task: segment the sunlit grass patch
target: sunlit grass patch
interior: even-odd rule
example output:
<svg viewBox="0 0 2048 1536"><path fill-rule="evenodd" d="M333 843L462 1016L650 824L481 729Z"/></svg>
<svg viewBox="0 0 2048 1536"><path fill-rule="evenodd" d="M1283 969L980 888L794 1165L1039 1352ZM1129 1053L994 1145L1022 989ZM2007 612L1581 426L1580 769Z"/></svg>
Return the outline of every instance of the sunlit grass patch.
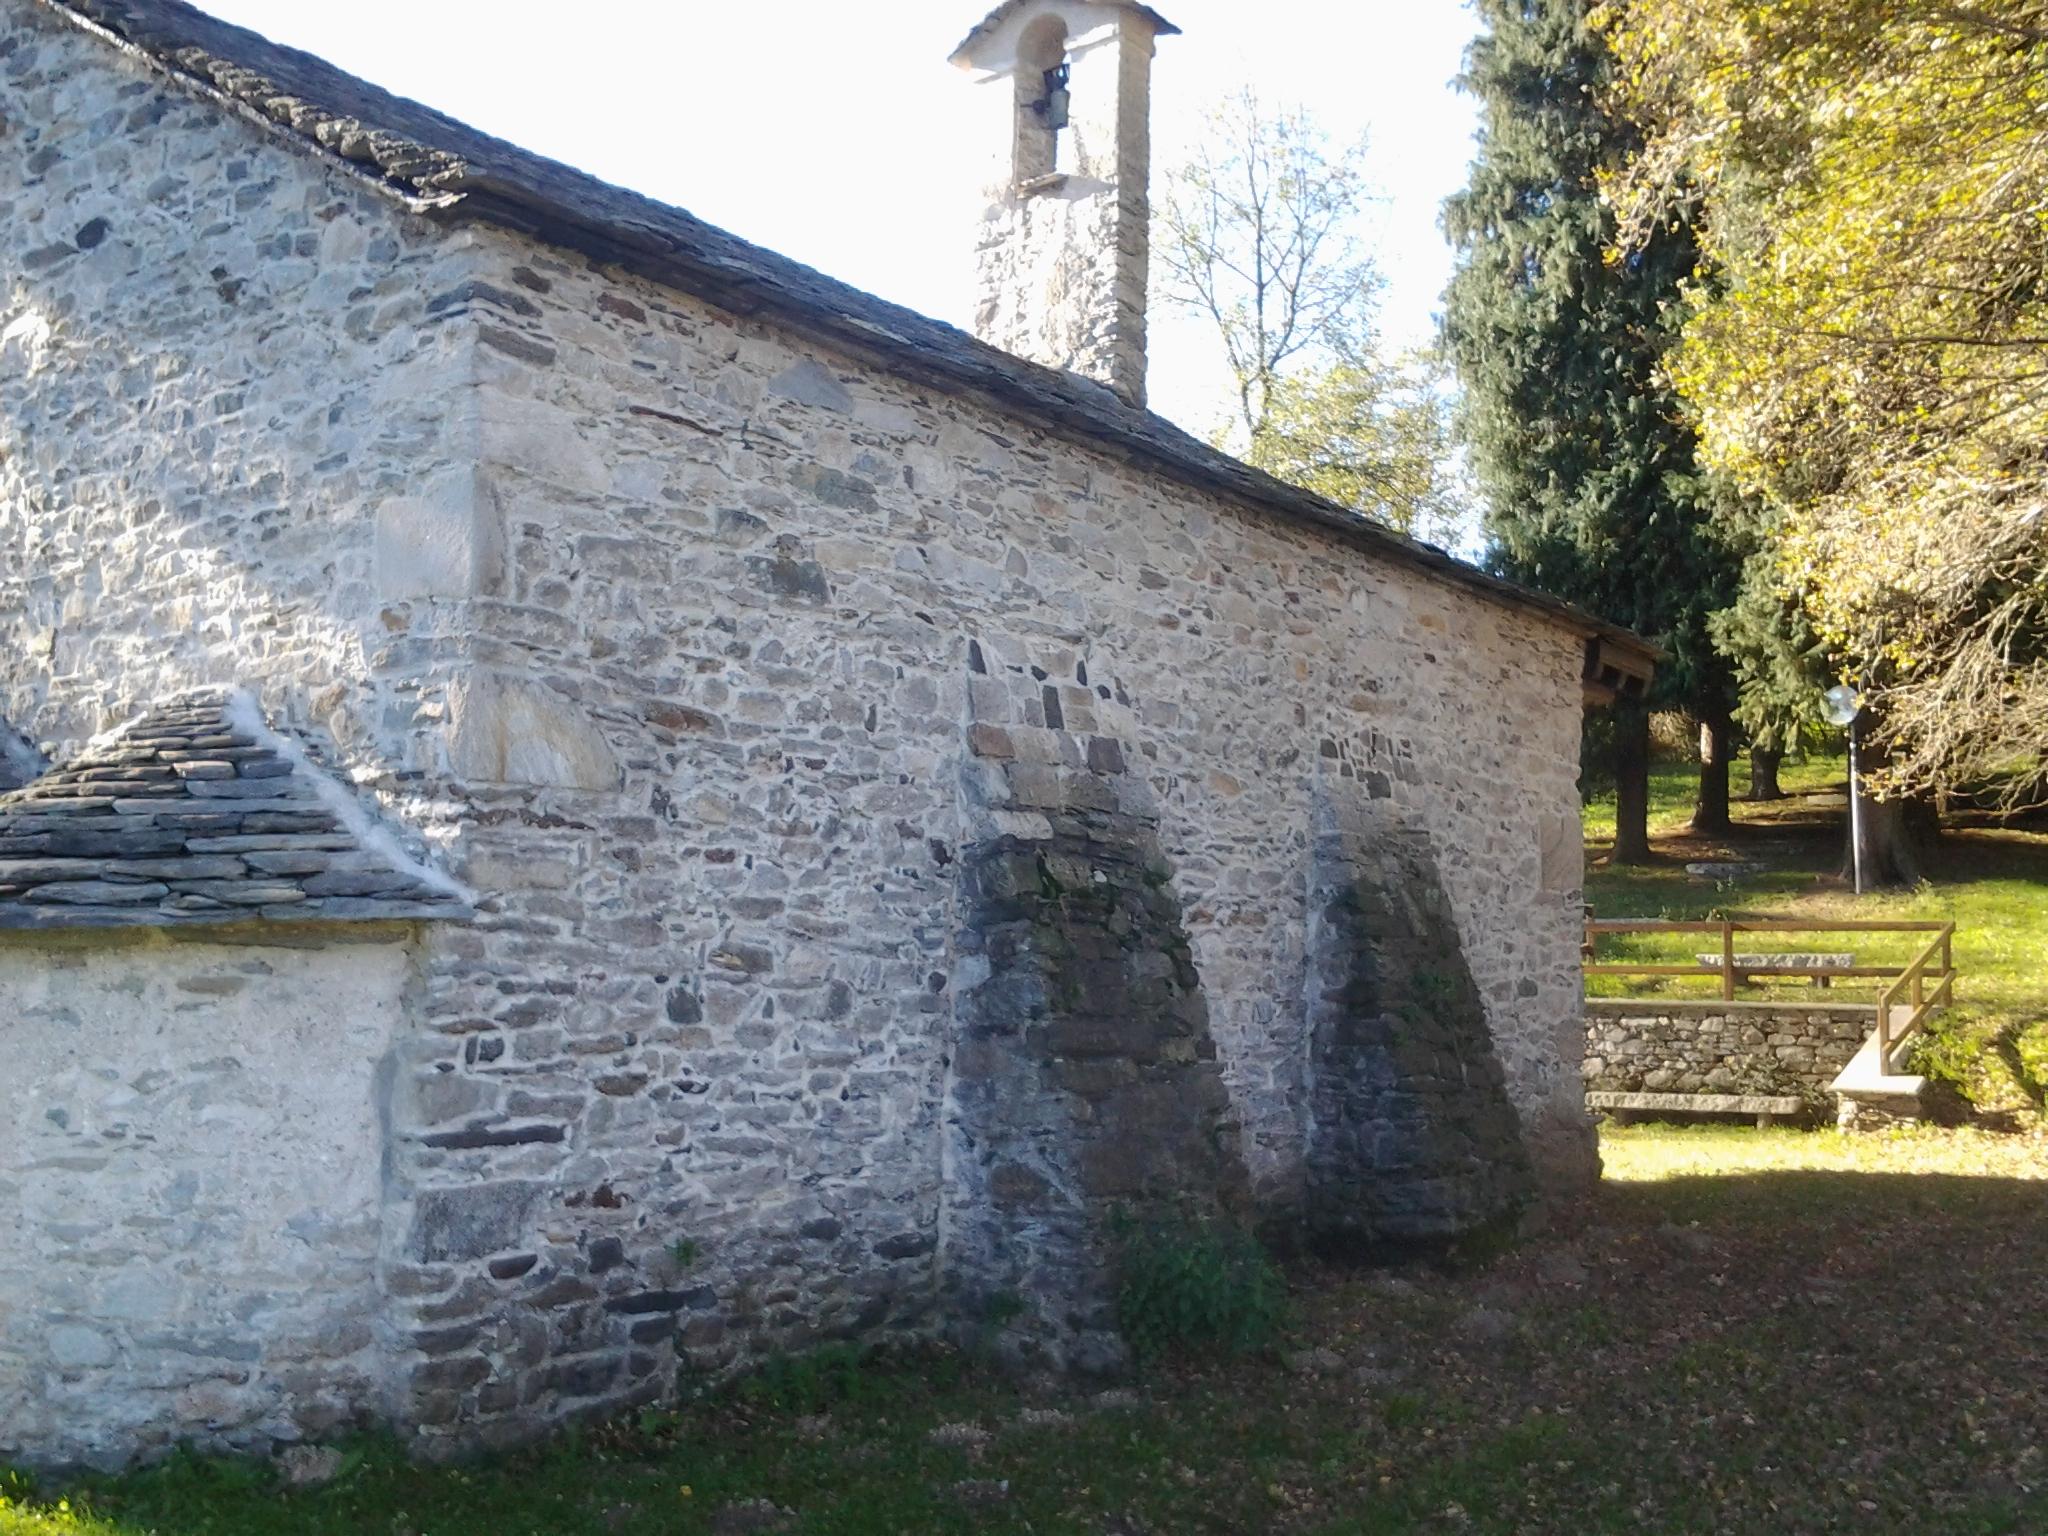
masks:
<svg viewBox="0 0 2048 1536"><path fill-rule="evenodd" d="M2036 1116L2048 1098L2048 832L2012 828L1971 827L1949 831L1929 862L1932 877L1914 890L1855 895L1841 879L1841 761L1815 757L1781 775L1790 799L1759 804L1735 802L1736 833L1705 844L1685 834L1697 772L1686 762L1658 761L1652 769L1652 836L1657 862L1636 868L1596 864L1586 875L1586 899L1599 917L1687 920L1763 914L1820 921L1847 919L1936 920L1956 924L1957 1007L1938 1017L1922 1045L1919 1070L1958 1083L1982 1108ZM1848 952L1861 964L1903 965L1927 939L1925 934L1819 933L1751 936L1746 947L1765 951ZM1710 934L1602 937L1597 958L1618 963L1689 963L1716 947ZM1874 1004L1882 981L1844 978L1825 990L1806 979L1784 978L1743 988L1743 999ZM1588 978L1589 996L1718 997L1716 978ZM1766 867L1731 879L1704 879L1686 873L1686 862L1755 861ZM1588 845L1612 832L1612 796L1587 807Z"/></svg>
<svg viewBox="0 0 2048 1536"><path fill-rule="evenodd" d="M26 1475L0 1467L0 1536L130 1536L119 1528L91 1516L65 1496L38 1497L33 1483Z"/></svg>
<svg viewBox="0 0 2048 1536"><path fill-rule="evenodd" d="M1601 1137L1604 1179L1620 1183L1642 1183L1684 1177L1722 1177L1787 1171L1857 1173L1928 1174L2048 1180L2048 1134L2012 1135L1972 1129L1903 1128L1877 1133L1845 1133L1833 1130L1761 1129L1729 1125L1664 1125L1604 1126Z"/></svg>

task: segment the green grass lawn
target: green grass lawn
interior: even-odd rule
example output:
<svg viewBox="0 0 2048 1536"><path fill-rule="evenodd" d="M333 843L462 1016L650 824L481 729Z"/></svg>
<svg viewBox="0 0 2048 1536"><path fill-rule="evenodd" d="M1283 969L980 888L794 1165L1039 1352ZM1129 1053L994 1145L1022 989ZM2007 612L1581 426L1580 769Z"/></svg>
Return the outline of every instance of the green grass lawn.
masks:
<svg viewBox="0 0 2048 1536"><path fill-rule="evenodd" d="M781 1373L752 1389L459 1468L413 1466L383 1442L355 1445L340 1478L318 1491L284 1492L264 1463L177 1460L151 1471L15 1495L0 1515L3 1536L524 1536L528 1533L1226 1533L1869 1531L2038 1533L2048 1525L2048 1350L2039 1277L2048 1273L2048 1139L1967 1131L1880 1134L1635 1127L1605 1134L1606 1181L1597 1196L1513 1249L1466 1270L1293 1271L1291 1332L1279 1353L1156 1369L1116 1392L1006 1380L960 1356Z"/></svg>
<svg viewBox="0 0 2048 1536"><path fill-rule="evenodd" d="M1781 777L1789 798L1769 803L1736 802L1734 834L1716 838L1693 837L1687 830L1695 772L1683 763L1658 762L1652 772L1651 837L1656 863L1638 868L1609 868L1604 857L1614 829L1611 794L1587 806L1587 899L1600 917L1707 918L1739 913L1808 918L1919 918L1954 921L1959 1007L1940 1018L1922 1049L1921 1069L1955 1080L1984 1110L2037 1116L2048 1075L2048 833L2015 828L1973 825L1949 830L1928 861L1931 878L1915 890L1857 897L1840 878L1846 781L1842 759L1814 758L1786 768ZM1815 935L1756 936L1749 948L1851 951L1860 963L1889 964L1905 962L1927 936ZM1695 953L1716 947L1699 936L1612 937L1600 941L1601 960L1692 962ZM1714 996L1718 985L1710 978L1673 978L1662 983L1596 976L1587 989L1597 995ZM1827 994L1796 978L1743 995L1873 1001L1881 983L1840 981ZM1702 880L1685 873L1686 862L1762 861L1766 871L1731 881Z"/></svg>
<svg viewBox="0 0 2048 1536"><path fill-rule="evenodd" d="M1676 835L1683 830L1693 811L1697 787L1697 768L1691 764L1661 755L1653 758L1649 789L1648 820L1652 834ZM1779 786L1790 796L1844 792L1846 784L1846 758L1840 754L1809 754L1783 762ZM1611 845L1615 830L1615 800L1611 788L1594 795L1584 806L1583 823L1588 844ZM1731 790L1736 796L1748 791L1746 759L1733 770ZM1740 804L1735 808L1739 818L1748 807Z"/></svg>

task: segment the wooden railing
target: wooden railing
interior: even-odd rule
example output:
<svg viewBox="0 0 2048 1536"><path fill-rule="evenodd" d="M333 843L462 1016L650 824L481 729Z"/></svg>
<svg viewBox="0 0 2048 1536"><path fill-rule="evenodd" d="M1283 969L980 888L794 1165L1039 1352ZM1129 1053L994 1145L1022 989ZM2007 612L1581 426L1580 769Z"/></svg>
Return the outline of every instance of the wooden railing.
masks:
<svg viewBox="0 0 2048 1536"><path fill-rule="evenodd" d="M1892 1070L1894 1053L1938 1008L1952 1004L1954 996L1953 923L1930 920L1731 918L1717 920L1595 919L1589 909L1585 926L1584 971L1587 976L1648 977L1717 976L1722 1000L1735 1001L1739 987L1754 977L1884 978L1875 1006L1877 1039L1884 1070ZM1737 965L1737 934L1929 933L1933 936L1906 964L1783 964ZM1596 963L1597 941L1601 935L1713 935L1719 944L1719 963Z"/></svg>
<svg viewBox="0 0 2048 1536"><path fill-rule="evenodd" d="M1877 1006L1877 1031L1880 1061L1887 1072L1894 1070L1894 1048L1922 1028L1934 1009L1951 1004L1956 974L1953 965L1953 923L1939 925L1937 933L1890 986L1881 992ZM1912 1010L1895 1030L1895 1009L1903 1006L1899 998L1909 990ZM1939 970L1930 972L1930 965L1939 954Z"/></svg>

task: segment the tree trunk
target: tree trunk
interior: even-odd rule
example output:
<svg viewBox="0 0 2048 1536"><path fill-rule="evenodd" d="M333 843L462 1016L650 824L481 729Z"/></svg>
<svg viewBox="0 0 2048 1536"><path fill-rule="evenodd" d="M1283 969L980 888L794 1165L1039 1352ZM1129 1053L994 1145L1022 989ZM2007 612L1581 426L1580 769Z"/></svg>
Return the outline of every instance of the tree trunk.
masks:
<svg viewBox="0 0 2048 1536"><path fill-rule="evenodd" d="M1858 763L1856 790L1860 802L1863 851L1863 880L1866 891L1916 886L1924 876L1924 859L1939 834L1938 817L1930 800L1907 798L1878 801L1867 792L1870 776L1884 765L1884 754L1869 744L1869 727L1860 721L1853 728L1857 739ZM1855 815L1845 836L1844 880L1855 879Z"/></svg>
<svg viewBox="0 0 2048 1536"><path fill-rule="evenodd" d="M1910 812L1911 802L1901 800L1879 801L1864 797L1862 811L1864 890L1894 889L1916 885L1923 876L1921 852ZM1841 873L1845 880L1854 880L1854 851L1852 842Z"/></svg>
<svg viewBox="0 0 2048 1536"><path fill-rule="evenodd" d="M1731 732L1729 713L1725 706L1716 705L1700 722L1699 787L1690 827L1695 833L1725 833L1732 829L1729 807L1729 763Z"/></svg>
<svg viewBox="0 0 2048 1536"><path fill-rule="evenodd" d="M1785 797L1779 782L1779 771L1783 756L1782 751L1753 745L1750 752L1750 778L1746 799L1750 801L1771 801Z"/></svg>
<svg viewBox="0 0 2048 1536"><path fill-rule="evenodd" d="M1649 753L1649 718L1647 708L1638 702L1617 701L1614 707L1614 773L1616 793L1616 834L1609 862L1618 865L1638 865L1650 862L1647 828Z"/></svg>

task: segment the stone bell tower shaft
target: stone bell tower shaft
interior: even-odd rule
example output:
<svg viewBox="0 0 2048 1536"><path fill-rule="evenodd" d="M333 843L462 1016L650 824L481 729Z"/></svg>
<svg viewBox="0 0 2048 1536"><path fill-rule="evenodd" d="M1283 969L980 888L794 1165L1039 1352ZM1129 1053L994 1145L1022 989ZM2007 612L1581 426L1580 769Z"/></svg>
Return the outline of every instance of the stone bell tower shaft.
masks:
<svg viewBox="0 0 2048 1536"><path fill-rule="evenodd" d="M1122 0L1010 0L985 19L954 53L953 62L975 74L983 103L980 131L991 152L977 245L977 336L1016 355L1095 378L1133 405L1144 405L1149 244L1150 72L1156 38L1179 31L1152 9Z"/></svg>

